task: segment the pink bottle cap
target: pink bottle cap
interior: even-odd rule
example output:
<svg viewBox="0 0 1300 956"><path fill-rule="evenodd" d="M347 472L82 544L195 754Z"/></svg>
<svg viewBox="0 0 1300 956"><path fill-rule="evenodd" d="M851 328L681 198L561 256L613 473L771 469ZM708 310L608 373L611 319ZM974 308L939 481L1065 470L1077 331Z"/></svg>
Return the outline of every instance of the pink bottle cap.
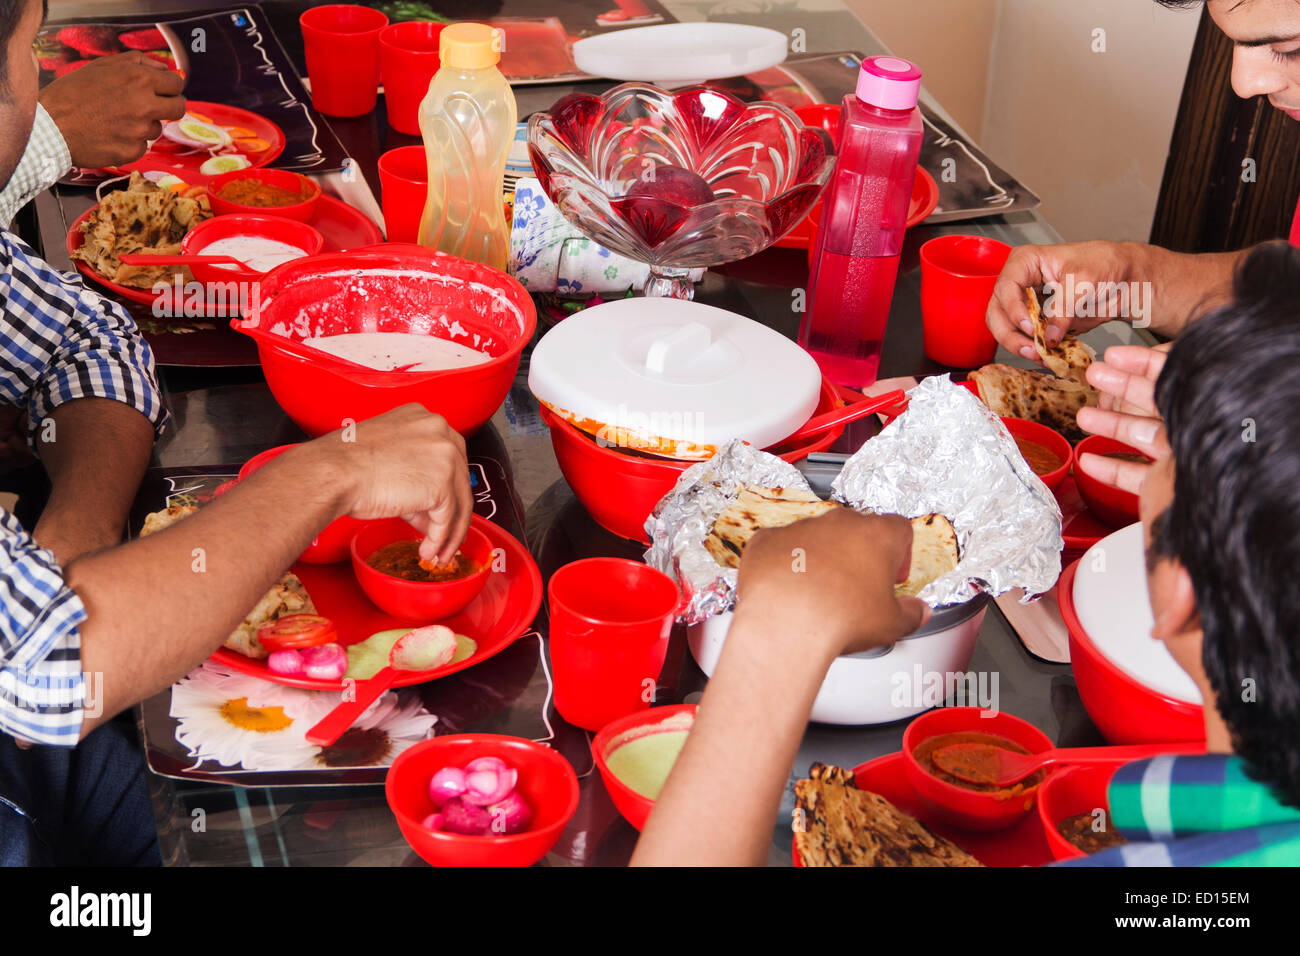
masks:
<svg viewBox="0 0 1300 956"><path fill-rule="evenodd" d="M890 56L875 56L863 60L856 87L856 96L865 103L884 109L897 110L911 110L917 105L921 84L922 72L919 67L907 60Z"/></svg>

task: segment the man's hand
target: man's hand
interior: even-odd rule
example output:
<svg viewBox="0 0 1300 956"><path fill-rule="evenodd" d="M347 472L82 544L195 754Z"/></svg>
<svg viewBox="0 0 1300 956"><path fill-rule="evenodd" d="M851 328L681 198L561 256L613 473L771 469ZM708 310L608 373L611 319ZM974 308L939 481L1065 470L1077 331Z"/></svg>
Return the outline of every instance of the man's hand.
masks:
<svg viewBox="0 0 1300 956"><path fill-rule="evenodd" d="M355 436L339 430L317 439L305 446L335 462L334 472L350 482L346 508L349 515L364 520L400 515L426 535L420 549L420 558L442 562L451 560L466 535L473 509L464 439L443 418L414 403L355 425Z"/></svg>
<svg viewBox="0 0 1300 956"><path fill-rule="evenodd" d="M986 315L988 328L1001 345L1010 352L1035 361L1040 361L1032 341L1033 331L1024 295L1025 288L1041 289L1048 283L1064 283L1066 274L1072 274L1076 284L1084 280L1096 283L1128 283L1132 278L1135 265L1135 245L1099 241L1045 246L1029 245L1013 249L997 281ZM1047 318L1047 345L1054 346L1068 331L1085 332L1107 319L1074 317L1065 314ZM1113 313L1112 302L1107 302L1107 316ZM1102 311L1099 303L1093 314Z"/></svg>
<svg viewBox="0 0 1300 956"><path fill-rule="evenodd" d="M1155 405L1155 384L1167 356L1168 345L1152 348L1133 346L1117 346L1107 350L1103 361L1095 362L1087 369L1087 381L1102 393L1100 408L1080 408L1077 418L1079 426L1088 432L1112 438L1130 445L1154 458L1160 458L1170 453L1163 424ZM1080 458L1079 467L1098 480L1136 494L1140 489L1150 466L1085 452Z"/></svg>
<svg viewBox="0 0 1300 956"><path fill-rule="evenodd" d="M906 579L911 559L911 525L898 516L866 516L843 507L816 518L756 534L746 547L739 573L737 615L763 623L769 635L807 634L813 640L829 642L827 648L836 656L886 645L918 628L929 617L929 607L915 597L895 597L894 586Z"/></svg>
<svg viewBox="0 0 1300 956"><path fill-rule="evenodd" d="M180 119L185 114L184 79L159 61L137 51L94 59L90 64L53 81L40 92L38 99L58 126L68 146L74 166L96 168L121 165L141 158L150 141L160 136L163 122Z"/></svg>

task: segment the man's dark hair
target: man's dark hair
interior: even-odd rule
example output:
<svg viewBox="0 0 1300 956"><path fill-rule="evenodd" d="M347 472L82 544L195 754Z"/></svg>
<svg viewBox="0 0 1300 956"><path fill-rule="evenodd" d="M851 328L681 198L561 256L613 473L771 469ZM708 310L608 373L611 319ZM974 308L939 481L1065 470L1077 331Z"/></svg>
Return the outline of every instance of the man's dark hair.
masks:
<svg viewBox="0 0 1300 956"><path fill-rule="evenodd" d="M1152 525L1152 550L1156 556L1177 559L1190 575L1203 630L1203 665L1220 712L1232 733L1234 750L1250 765L1252 775L1274 787L1283 801L1300 807L1300 552L1300 251L1280 241L1259 247L1247 256L1234 279L1234 302L1191 324L1175 342L1156 386L1156 399L1173 452L1174 490L1172 504Z"/></svg>
<svg viewBox="0 0 1300 956"><path fill-rule="evenodd" d="M0 0L0 94L8 90L8 47L15 31L27 7L31 0ZM43 0L43 9L46 9L47 0Z"/></svg>

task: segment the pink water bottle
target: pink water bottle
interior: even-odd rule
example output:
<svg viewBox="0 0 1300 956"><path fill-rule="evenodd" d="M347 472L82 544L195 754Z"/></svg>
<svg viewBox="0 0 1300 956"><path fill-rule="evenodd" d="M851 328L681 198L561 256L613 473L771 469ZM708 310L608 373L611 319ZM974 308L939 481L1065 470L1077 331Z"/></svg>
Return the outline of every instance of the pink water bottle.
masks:
<svg viewBox="0 0 1300 956"><path fill-rule="evenodd" d="M924 126L917 107L922 71L907 60L882 55L863 61L855 93L844 97L838 136L836 167L825 195L810 273L810 300L800 328L799 343L814 356L825 375L835 383L861 389L876 380Z"/></svg>

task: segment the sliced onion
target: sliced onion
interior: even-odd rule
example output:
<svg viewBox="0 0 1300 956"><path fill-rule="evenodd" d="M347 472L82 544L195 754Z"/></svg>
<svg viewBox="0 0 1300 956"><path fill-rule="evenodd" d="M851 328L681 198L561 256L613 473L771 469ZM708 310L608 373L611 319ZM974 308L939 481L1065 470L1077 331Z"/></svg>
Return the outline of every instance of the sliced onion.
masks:
<svg viewBox="0 0 1300 956"><path fill-rule="evenodd" d="M335 681L342 679L347 669L347 655L343 648L334 642L298 650L301 657L305 676L312 679Z"/></svg>
<svg viewBox="0 0 1300 956"><path fill-rule="evenodd" d="M489 806L505 799L514 789L517 779L517 771L511 768L501 771L490 769L482 769L468 772L465 778L466 788L462 799L477 806Z"/></svg>
<svg viewBox="0 0 1300 956"><path fill-rule="evenodd" d="M435 806L440 808L446 801L452 798L461 796L466 790L466 776L463 769L456 767L444 767L433 775L429 785L429 791L430 797Z"/></svg>
<svg viewBox="0 0 1300 956"><path fill-rule="evenodd" d="M473 835L488 835L491 831L493 817L488 811L481 807L466 803L460 798L452 798L443 805L440 815L442 819L440 828L445 831Z"/></svg>
<svg viewBox="0 0 1300 956"><path fill-rule="evenodd" d="M491 832L495 834L512 834L525 830L532 821L532 810L518 793L512 791L505 799L489 807L488 811L492 819Z"/></svg>

